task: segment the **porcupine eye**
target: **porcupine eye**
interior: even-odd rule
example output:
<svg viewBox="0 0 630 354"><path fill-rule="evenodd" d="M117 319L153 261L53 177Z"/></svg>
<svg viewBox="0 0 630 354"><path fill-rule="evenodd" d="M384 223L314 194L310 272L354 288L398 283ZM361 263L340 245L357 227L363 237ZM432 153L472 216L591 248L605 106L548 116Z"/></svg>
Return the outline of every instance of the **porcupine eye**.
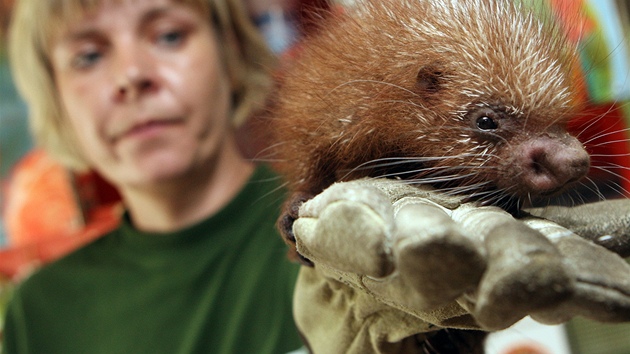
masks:
<svg viewBox="0 0 630 354"><path fill-rule="evenodd" d="M480 107L473 110L469 112L468 117L470 121L471 126L477 129L482 132L486 132L493 131L499 129L500 115L495 111L489 107Z"/></svg>
<svg viewBox="0 0 630 354"><path fill-rule="evenodd" d="M477 127L482 130L494 130L498 128L498 124L491 118L487 116L482 116L478 118L477 117L476 123Z"/></svg>

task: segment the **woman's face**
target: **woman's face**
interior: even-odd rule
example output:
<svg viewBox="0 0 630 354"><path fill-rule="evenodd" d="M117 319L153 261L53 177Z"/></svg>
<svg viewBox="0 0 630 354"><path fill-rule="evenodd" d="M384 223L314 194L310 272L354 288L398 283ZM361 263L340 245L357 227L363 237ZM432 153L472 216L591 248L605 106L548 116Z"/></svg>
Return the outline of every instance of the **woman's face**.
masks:
<svg viewBox="0 0 630 354"><path fill-rule="evenodd" d="M167 0L131 0L115 1L105 0L95 11L86 13L79 21L71 23L52 42L51 59L55 80L63 106L89 163L109 180L120 187L144 186L183 176L194 168L212 163L216 157L229 130L230 86L220 58L217 38L206 16L193 8Z"/></svg>

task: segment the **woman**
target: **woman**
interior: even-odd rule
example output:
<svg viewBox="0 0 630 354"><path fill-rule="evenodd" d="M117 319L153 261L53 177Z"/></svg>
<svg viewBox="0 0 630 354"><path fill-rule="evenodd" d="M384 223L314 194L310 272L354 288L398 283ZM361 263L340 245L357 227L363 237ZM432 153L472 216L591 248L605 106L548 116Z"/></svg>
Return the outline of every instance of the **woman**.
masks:
<svg viewBox="0 0 630 354"><path fill-rule="evenodd" d="M286 262L284 246L272 227L282 198L273 173L264 167L257 167L241 156L235 142L234 127L263 101L273 60L238 0L37 1L19 0L16 5L10 47L16 82L30 107L33 132L38 142L58 159L73 169L94 168L119 190L126 210L120 227L70 255L42 269L20 286L8 310L3 341L7 353L153 353L230 352L282 353L301 347L291 316L291 298L297 267Z"/></svg>

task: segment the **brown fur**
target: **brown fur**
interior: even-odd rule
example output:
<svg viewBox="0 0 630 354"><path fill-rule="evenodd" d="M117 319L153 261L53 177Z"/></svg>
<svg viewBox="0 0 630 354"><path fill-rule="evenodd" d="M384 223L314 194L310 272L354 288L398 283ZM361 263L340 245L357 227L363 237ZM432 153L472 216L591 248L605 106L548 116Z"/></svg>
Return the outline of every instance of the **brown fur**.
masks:
<svg viewBox="0 0 630 354"><path fill-rule="evenodd" d="M589 159L580 143L566 133L565 126L575 111L577 101L571 74L576 54L559 30L551 24L544 24L529 10L513 5L511 1L489 0L450 1L445 0L378 0L366 3L355 13L333 15L321 26L322 32L305 41L299 57L285 73L273 116L274 153L293 193L278 224L288 244L295 245L292 229L299 205L334 182L367 176L398 178L414 183L429 183L449 193L463 194L486 203L500 204L507 208L519 204L512 201L555 193L581 178L588 171ZM418 350L428 353L482 352L483 333L445 330L418 344Z"/></svg>
<svg viewBox="0 0 630 354"><path fill-rule="evenodd" d="M454 191L460 193L500 190L499 194L520 197L543 194L550 191L530 187L522 180L523 172L515 152L534 137L550 137L575 150L581 149L581 145L565 134L564 126L576 107L570 71L576 56L561 32L550 24L542 24L536 15L509 2L490 0L456 1L460 8L449 5L450 1L403 1L367 1L364 11L342 15L334 15L322 26L325 30L304 42L300 57L284 76L273 126L277 134L275 156L293 189L313 195L318 193L333 182L365 176L384 176L430 182L438 175L451 187L472 186ZM501 114L500 131L480 132L472 121L481 107L487 107ZM578 172L565 172L578 175L584 170L580 167ZM382 166L395 160L401 163Z"/></svg>

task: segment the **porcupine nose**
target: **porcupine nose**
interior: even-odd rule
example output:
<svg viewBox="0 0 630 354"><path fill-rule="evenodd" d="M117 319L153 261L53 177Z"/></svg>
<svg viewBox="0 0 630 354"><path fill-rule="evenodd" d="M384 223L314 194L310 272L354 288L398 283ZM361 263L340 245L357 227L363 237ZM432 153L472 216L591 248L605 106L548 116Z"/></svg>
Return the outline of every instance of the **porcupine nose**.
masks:
<svg viewBox="0 0 630 354"><path fill-rule="evenodd" d="M551 195L562 190L565 187L579 180L587 174L590 166L590 157L578 140L568 135L562 138L552 137L540 137L524 144L522 151L524 160L523 171L523 176L525 184L529 186L531 190L534 194Z"/></svg>

